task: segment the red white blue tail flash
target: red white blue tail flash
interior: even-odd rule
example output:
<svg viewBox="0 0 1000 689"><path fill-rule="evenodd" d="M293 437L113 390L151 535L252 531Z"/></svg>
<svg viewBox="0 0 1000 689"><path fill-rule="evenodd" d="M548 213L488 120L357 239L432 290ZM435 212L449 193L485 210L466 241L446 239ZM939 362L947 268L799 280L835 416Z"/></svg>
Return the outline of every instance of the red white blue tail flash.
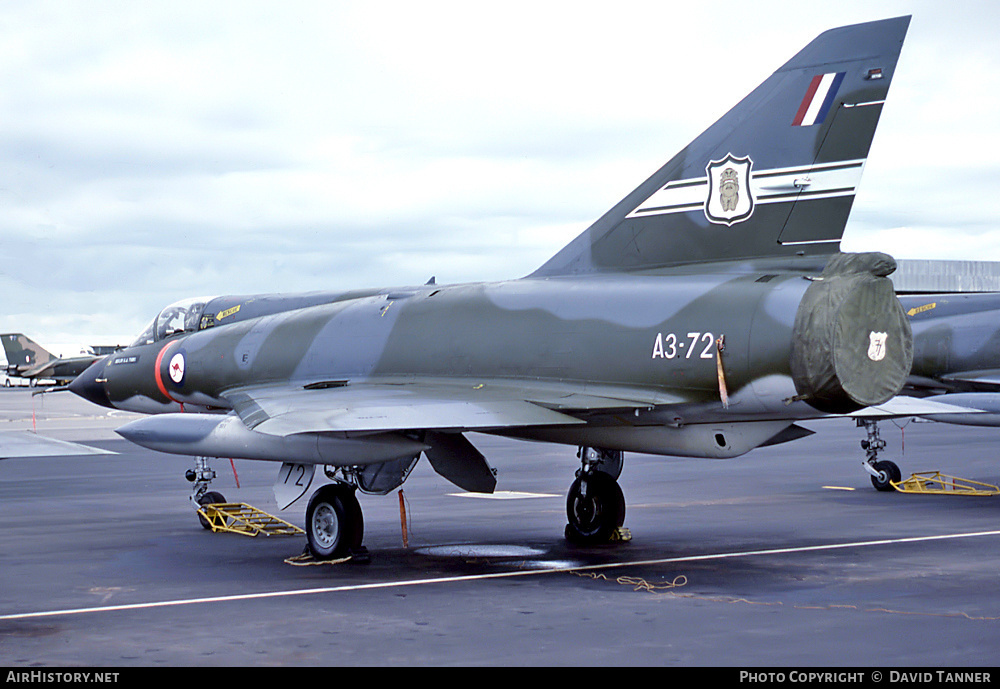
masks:
<svg viewBox="0 0 1000 689"><path fill-rule="evenodd" d="M817 75L812 79L793 121L793 126L809 126L822 123L828 113L845 75L844 72Z"/></svg>

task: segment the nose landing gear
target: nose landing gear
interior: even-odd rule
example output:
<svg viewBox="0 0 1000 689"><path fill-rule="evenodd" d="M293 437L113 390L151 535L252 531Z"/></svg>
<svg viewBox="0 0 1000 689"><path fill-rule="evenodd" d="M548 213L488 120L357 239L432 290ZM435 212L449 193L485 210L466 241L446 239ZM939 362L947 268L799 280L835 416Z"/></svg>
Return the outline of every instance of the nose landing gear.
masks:
<svg viewBox="0 0 1000 689"><path fill-rule="evenodd" d="M892 461L878 459L878 453L886 448L886 442L880 438L877 420L860 418L856 421L858 427L864 427L867 432L867 439L861 441L861 446L866 452L866 458L863 466L866 472L870 474L872 485L879 491L895 491L894 483L898 484L901 480L901 473L899 467Z"/></svg>
<svg viewBox="0 0 1000 689"><path fill-rule="evenodd" d="M204 529L211 530L211 525L200 512L201 508L206 505L226 503L224 496L216 491L209 491L210 484L216 477L216 472L209 466L209 457L194 457L195 467L185 472L185 478L193 484L193 490L189 499L195 510L199 510L199 521Z"/></svg>

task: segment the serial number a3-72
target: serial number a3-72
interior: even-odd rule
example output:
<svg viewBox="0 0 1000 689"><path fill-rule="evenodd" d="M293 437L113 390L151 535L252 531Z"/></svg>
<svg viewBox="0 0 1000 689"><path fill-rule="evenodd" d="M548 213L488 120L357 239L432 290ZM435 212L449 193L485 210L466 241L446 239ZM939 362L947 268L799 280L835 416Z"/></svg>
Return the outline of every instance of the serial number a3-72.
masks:
<svg viewBox="0 0 1000 689"><path fill-rule="evenodd" d="M680 338L673 332L665 334L657 332L652 351L652 359L673 359L679 357L689 359L695 356L701 359L714 359L717 345L717 339L712 333L690 332L686 333L686 338ZM699 349L701 350L699 354L694 353Z"/></svg>

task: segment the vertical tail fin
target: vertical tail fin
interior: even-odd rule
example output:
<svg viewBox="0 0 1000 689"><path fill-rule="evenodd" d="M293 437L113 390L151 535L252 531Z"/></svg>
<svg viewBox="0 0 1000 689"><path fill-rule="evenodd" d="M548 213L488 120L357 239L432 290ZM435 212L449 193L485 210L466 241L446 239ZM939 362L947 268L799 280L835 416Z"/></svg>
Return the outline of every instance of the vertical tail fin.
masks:
<svg viewBox="0 0 1000 689"><path fill-rule="evenodd" d="M16 333L0 335L0 340L4 348L8 364L8 375L15 375L28 370L39 364L43 364L57 358L52 354L23 334Z"/></svg>
<svg viewBox="0 0 1000 689"><path fill-rule="evenodd" d="M839 245L909 23L909 16L832 29L820 35L652 176L541 267L532 276L545 276L646 269L690 263L835 253Z"/></svg>

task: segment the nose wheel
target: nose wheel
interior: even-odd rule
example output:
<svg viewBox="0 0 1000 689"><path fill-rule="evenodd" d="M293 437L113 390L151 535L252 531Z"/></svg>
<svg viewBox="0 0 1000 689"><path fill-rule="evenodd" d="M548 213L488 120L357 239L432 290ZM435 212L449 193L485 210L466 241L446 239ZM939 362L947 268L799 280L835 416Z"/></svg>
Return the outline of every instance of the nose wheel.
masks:
<svg viewBox="0 0 1000 689"><path fill-rule="evenodd" d="M901 472L897 465L893 462L888 460L883 460L875 463L870 467L876 472L871 477L872 484L878 491L894 491L895 487L891 484L901 482Z"/></svg>
<svg viewBox="0 0 1000 689"><path fill-rule="evenodd" d="M222 504L226 503L226 499L221 493L214 491L207 491L200 496L197 500L198 505L202 507L214 504ZM202 514L199 510L198 515L199 522L205 530L211 530L212 527L208 520Z"/></svg>
<svg viewBox="0 0 1000 689"><path fill-rule="evenodd" d="M185 472L185 478L194 485L189 500L195 510L199 510L205 505L225 503L225 497L220 493L209 490L210 484L216 477L216 472L211 468L208 457L194 457L195 467ZM211 525L199 511L198 516L200 524L207 530L211 529Z"/></svg>
<svg viewBox="0 0 1000 689"><path fill-rule="evenodd" d="M879 460L878 453L886 447L886 442L880 438L877 420L871 419L858 419L857 425L865 427L867 434L867 438L861 441L861 448L866 451L866 459L863 465L866 472L870 474L872 485L879 491L895 491L894 483L899 483L901 479L901 473L899 467L893 462L889 460Z"/></svg>

